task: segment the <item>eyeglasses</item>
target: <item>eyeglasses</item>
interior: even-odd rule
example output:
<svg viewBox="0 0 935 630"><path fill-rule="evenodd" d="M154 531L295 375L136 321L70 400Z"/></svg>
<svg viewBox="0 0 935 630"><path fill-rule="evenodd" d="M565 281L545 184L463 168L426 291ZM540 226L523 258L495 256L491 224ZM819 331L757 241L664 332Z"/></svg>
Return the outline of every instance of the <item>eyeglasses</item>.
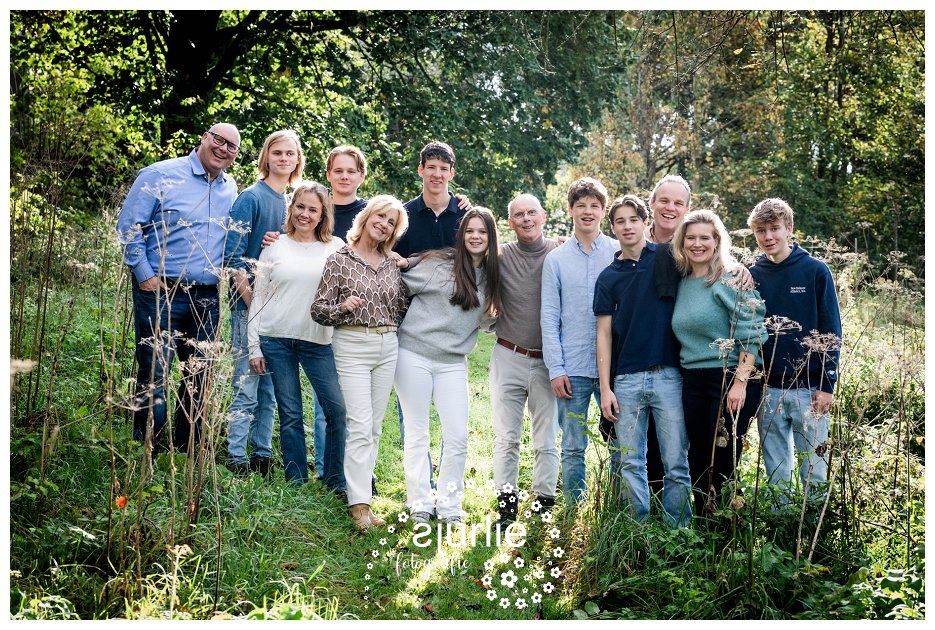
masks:
<svg viewBox="0 0 935 630"><path fill-rule="evenodd" d="M518 212L511 214L510 218L514 220L522 220L526 218L534 219L541 212L538 210L530 210L523 212Z"/></svg>
<svg viewBox="0 0 935 630"><path fill-rule="evenodd" d="M240 146L211 131L205 132L211 136L214 144L219 147L226 146L227 152L234 154L238 153Z"/></svg>

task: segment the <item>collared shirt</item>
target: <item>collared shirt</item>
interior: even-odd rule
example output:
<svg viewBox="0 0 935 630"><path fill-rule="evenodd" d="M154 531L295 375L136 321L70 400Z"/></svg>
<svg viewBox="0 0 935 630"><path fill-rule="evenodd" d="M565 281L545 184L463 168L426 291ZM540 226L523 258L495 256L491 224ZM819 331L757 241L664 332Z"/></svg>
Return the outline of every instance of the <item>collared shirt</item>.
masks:
<svg viewBox="0 0 935 630"><path fill-rule="evenodd" d="M326 262L320 283L310 310L311 316L316 322L324 326L352 325L374 327L399 324L407 309L407 297L400 271L392 257L386 256L376 270L348 247L344 246L331 255ZM341 311L341 305L352 294L364 299L365 305L351 312Z"/></svg>
<svg viewBox="0 0 935 630"><path fill-rule="evenodd" d="M118 238L124 248L124 261L132 270L137 281L142 282L156 276L181 280L186 283L213 285L219 282L231 207L237 195L237 187L233 178L222 172L210 183L196 150L187 156L158 162L141 169L122 207L116 226Z"/></svg>
<svg viewBox="0 0 935 630"><path fill-rule="evenodd" d="M597 378L596 347L596 321L592 309L596 281L598 276L612 261L619 249L617 240L602 234L592 242L590 254L584 251L579 241L573 236L546 256L542 276L541 307L541 322L544 359L551 379L564 375Z"/></svg>
<svg viewBox="0 0 935 630"><path fill-rule="evenodd" d="M402 256L407 257L420 253L427 250L453 246L460 222L466 212L458 208L458 200L449 191L449 203L439 216L436 216L434 210L426 205L422 194L405 204L409 219L409 227L393 249Z"/></svg>
<svg viewBox="0 0 935 630"><path fill-rule="evenodd" d="M671 323L675 302L674 297L660 297L654 282L654 268L656 263L657 245L648 241L642 250L638 261L616 258L598 277L594 293L593 310L595 316L612 315L612 376L643 372L657 366L679 367L679 344L673 332Z"/></svg>

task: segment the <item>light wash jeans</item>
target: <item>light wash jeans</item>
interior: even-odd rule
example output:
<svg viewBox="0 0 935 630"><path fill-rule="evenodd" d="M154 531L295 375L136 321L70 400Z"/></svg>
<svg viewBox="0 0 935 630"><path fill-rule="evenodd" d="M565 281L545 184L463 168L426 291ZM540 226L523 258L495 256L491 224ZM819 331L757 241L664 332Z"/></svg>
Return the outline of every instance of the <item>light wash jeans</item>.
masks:
<svg viewBox="0 0 935 630"><path fill-rule="evenodd" d="M439 518L460 517L464 483L464 472L467 454L468 393L467 362L464 358L459 363L444 363L432 360L400 347L396 368L395 381L396 392L404 413L406 436L404 459L407 493L407 507L412 511L436 512ZM433 402L438 413L445 447L445 457L440 461L437 483L437 497L433 498L428 472L430 439L429 426L430 406Z"/></svg>
<svg viewBox="0 0 935 630"><path fill-rule="evenodd" d="M273 382L279 409L280 437L285 477L287 481L303 485L308 479L308 465L304 426L303 402L299 369L303 370L311 383L318 391L325 415L328 435L323 472L325 483L334 492L345 491L344 468L344 446L346 414L342 393L337 381L334 356L331 345L290 338L261 336L261 349Z"/></svg>
<svg viewBox="0 0 935 630"><path fill-rule="evenodd" d="M324 473L327 430L326 416L322 405L319 400L318 392L313 388L312 392L315 406L314 413L314 463L316 474L319 479L325 479Z"/></svg>
<svg viewBox="0 0 935 630"><path fill-rule="evenodd" d="M396 332L381 333L346 330L339 327L334 330L332 344L336 368L347 414L347 432L345 450L344 469L347 488L348 504L370 504L372 500L371 483L377 458L382 426L392 388L397 359L398 344Z"/></svg>
<svg viewBox="0 0 935 630"><path fill-rule="evenodd" d="M561 445L561 456L563 491L567 504L576 504L584 500L587 490L585 457L588 441L586 432L588 412L592 396L600 407L600 390L598 378L569 376L572 392L572 399L557 398L558 420L562 432Z"/></svg>
<svg viewBox="0 0 935 630"><path fill-rule="evenodd" d="M552 392L547 368L542 359L531 358L514 352L500 345L494 345L489 368L490 399L494 434L494 482L499 493L508 483L515 491L518 485L520 446L522 440L525 408L528 403L534 456L532 488L537 497L555 498L559 468L559 458L556 442L558 431L556 398Z"/></svg>
<svg viewBox="0 0 935 630"><path fill-rule="evenodd" d="M810 500L822 500L824 496L828 465L827 458L817 455L816 448L828 441L830 414L816 415L811 411L812 395L817 388L806 387L785 389L768 387L758 424L764 463L770 485L794 488L796 483L794 470L797 464L802 491L807 487Z"/></svg>
<svg viewBox="0 0 935 630"><path fill-rule="evenodd" d="M271 445L276 403L271 375L267 374L261 376L254 373L249 366L249 349L247 337L247 315L248 311L244 309L230 311L231 344L234 363L234 370L232 379L233 393L228 415L228 433L227 440L228 460L230 464L247 464L246 448L249 442L252 458L270 458L272 453Z"/></svg>
<svg viewBox="0 0 935 630"><path fill-rule="evenodd" d="M686 527L691 519L691 481L688 463L688 440L682 406L682 378L678 368L661 366L647 371L617 376L614 381L614 391L619 409L616 427L616 444L621 454L620 474L636 520L643 521L649 516L651 495L648 480L647 468L648 414L651 409L655 422L655 429L665 473L662 499L666 522L672 527Z"/></svg>

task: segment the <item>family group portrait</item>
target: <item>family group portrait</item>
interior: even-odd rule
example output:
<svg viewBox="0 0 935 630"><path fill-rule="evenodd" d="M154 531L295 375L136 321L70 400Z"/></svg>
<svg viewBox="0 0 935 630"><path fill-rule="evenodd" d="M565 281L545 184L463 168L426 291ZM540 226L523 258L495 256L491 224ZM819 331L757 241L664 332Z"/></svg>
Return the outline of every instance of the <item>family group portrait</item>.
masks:
<svg viewBox="0 0 935 630"><path fill-rule="evenodd" d="M635 621L925 619L925 14L909 10L40 10L9 11L9 384L8 607L10 620L630 620Z"/></svg>

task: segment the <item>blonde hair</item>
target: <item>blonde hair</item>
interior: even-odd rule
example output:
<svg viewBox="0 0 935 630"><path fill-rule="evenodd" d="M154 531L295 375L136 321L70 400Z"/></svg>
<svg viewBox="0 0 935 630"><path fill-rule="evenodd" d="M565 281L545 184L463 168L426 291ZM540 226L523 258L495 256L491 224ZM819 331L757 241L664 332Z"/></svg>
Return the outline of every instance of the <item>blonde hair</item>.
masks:
<svg viewBox="0 0 935 630"><path fill-rule="evenodd" d="M296 167L292 172L287 183L291 185L295 182L301 179L305 164L305 159L300 140L296 132L289 130L279 130L269 135L264 142L259 155L257 168L260 180L265 180L269 175L268 159L271 146L276 143L281 141L290 140L294 142L298 153L298 159Z"/></svg>
<svg viewBox="0 0 935 630"><path fill-rule="evenodd" d="M317 182L311 181L303 181L298 183L291 196L283 229L285 233L291 236L295 231L295 227L292 222L292 215L295 204L302 194L309 193L317 196L322 206L322 216L314 231L319 242L331 242L334 225L334 214L333 203L328 189Z"/></svg>
<svg viewBox="0 0 935 630"><path fill-rule="evenodd" d="M355 244L359 242L362 234L363 228L372 215L379 212L389 210L397 210L399 217L393 231L389 237L377 246L377 250L384 255L388 253L408 228L408 214L401 201L391 195L377 195L371 199L364 208L356 216L351 227L347 233L346 238L348 244Z"/></svg>
<svg viewBox="0 0 935 630"><path fill-rule="evenodd" d="M710 286L719 280L729 265L735 261L730 253L731 242L729 234L720 218L713 212L709 210L697 210L688 213L676 229L672 240L673 252L677 268L683 276L687 276L691 271L691 265L685 249L684 239L689 226L695 224L707 224L712 226L714 238L716 242L714 254L705 277L705 286Z"/></svg>
<svg viewBox="0 0 935 630"><path fill-rule="evenodd" d="M357 168L362 174L366 175L367 169L367 160L363 153L358 147L350 145L339 145L331 150L328 155L325 163L326 173L332 169L335 158L339 155L347 155L351 157L355 160Z"/></svg>

